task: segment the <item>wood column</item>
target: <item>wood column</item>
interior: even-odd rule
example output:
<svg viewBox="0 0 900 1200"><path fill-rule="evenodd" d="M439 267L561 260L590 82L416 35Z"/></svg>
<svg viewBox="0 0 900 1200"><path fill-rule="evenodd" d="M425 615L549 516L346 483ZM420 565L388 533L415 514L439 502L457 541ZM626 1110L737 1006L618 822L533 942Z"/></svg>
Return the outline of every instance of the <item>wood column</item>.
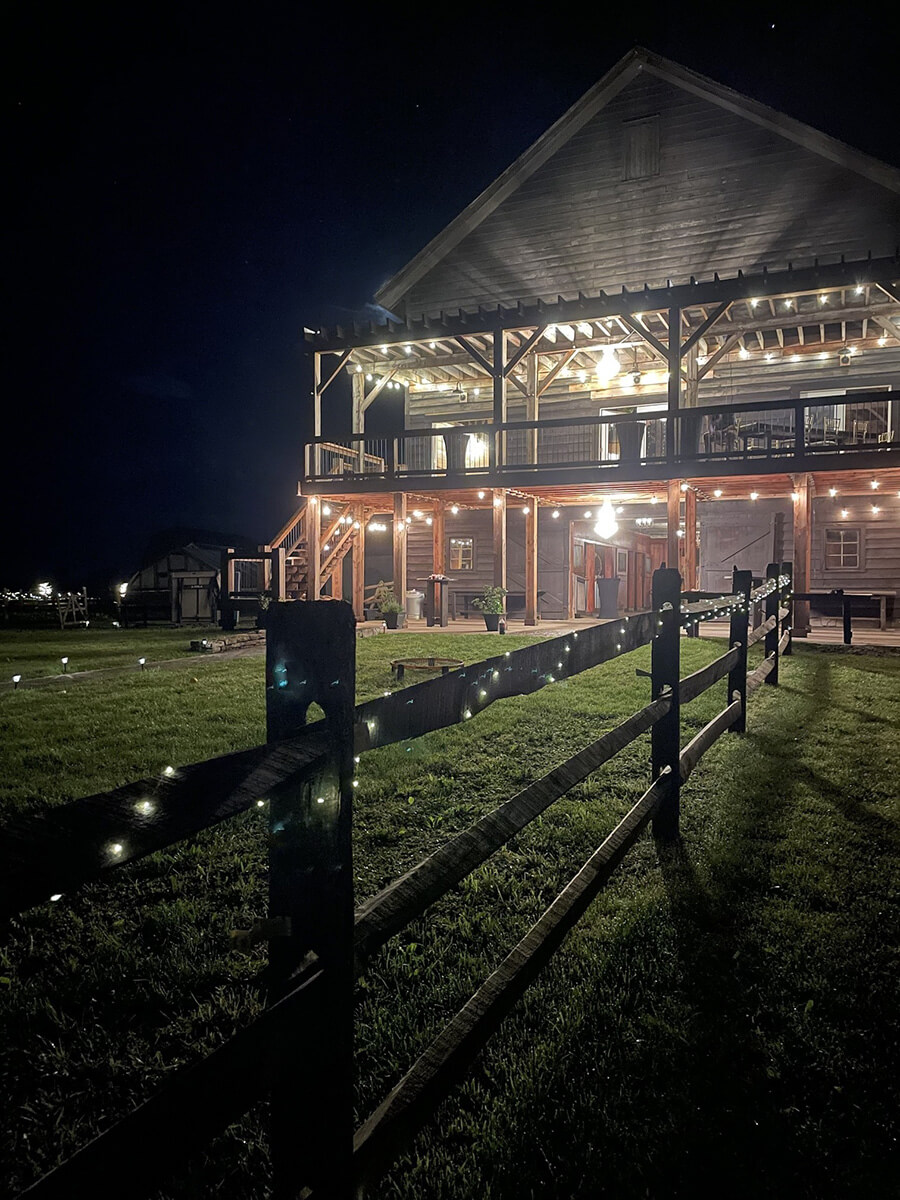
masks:
<svg viewBox="0 0 900 1200"><path fill-rule="evenodd" d="M680 516L681 496L680 481L676 479L670 479L668 483L667 496L667 556L666 567L673 569L681 570L680 549L680 540L677 535L680 525Z"/></svg>
<svg viewBox="0 0 900 1200"><path fill-rule="evenodd" d="M507 588L507 544L506 521L506 489L492 489L493 507L492 515L493 525L493 586Z"/></svg>
<svg viewBox="0 0 900 1200"><path fill-rule="evenodd" d="M568 619L574 619L576 608L576 579L574 565L575 529L574 522L570 520L569 525L568 548L569 555L568 560Z"/></svg>
<svg viewBox="0 0 900 1200"><path fill-rule="evenodd" d="M531 352L526 359L526 420L536 422L539 418L538 369L538 357L536 352ZM538 460L538 429L528 429L526 439L526 462L530 464L536 464Z"/></svg>
<svg viewBox="0 0 900 1200"><path fill-rule="evenodd" d="M393 493L393 589L396 596L401 605L405 605L405 595L407 588L407 552L406 495L402 493Z"/></svg>
<svg viewBox="0 0 900 1200"><path fill-rule="evenodd" d="M432 569L435 574L446 574L445 514L445 502L441 499L434 499L432 514L432 524L433 546L432 558L433 562Z"/></svg>
<svg viewBox="0 0 900 1200"><path fill-rule="evenodd" d="M536 626L537 618L538 562L538 519L539 511L537 498L532 498L529 503L529 511L525 516L525 626Z"/></svg>
<svg viewBox="0 0 900 1200"><path fill-rule="evenodd" d="M793 507L794 535L793 590L798 593L809 593L811 586L811 550L813 482L809 473L793 477L794 487L799 497ZM793 635L799 637L807 637L810 630L810 606L808 601L801 600L794 602L794 620Z"/></svg>
<svg viewBox="0 0 900 1200"><path fill-rule="evenodd" d="M505 371L507 336L505 332L498 331L494 334L493 345L493 412L495 465L504 465L506 457L506 435L500 432L500 426L507 421L507 383Z"/></svg>
<svg viewBox="0 0 900 1200"><path fill-rule="evenodd" d="M364 607L365 567L365 543L364 512L363 505L358 505L352 511L355 519L360 522L359 528L351 535L352 539L351 561L352 571L352 605L357 620L361 622L365 619Z"/></svg>
<svg viewBox="0 0 900 1200"><path fill-rule="evenodd" d="M351 378L352 388L352 419L351 433L360 434L364 433L365 415L365 388L364 375L360 373L354 373ZM358 443L350 443L356 446L358 454L358 469L361 474L365 472L365 444L363 440Z"/></svg>
<svg viewBox="0 0 900 1200"><path fill-rule="evenodd" d="M685 535L683 541L684 555L683 590L687 591L696 590L698 586L696 560L697 498L696 491L690 487L684 494L685 508Z"/></svg>
<svg viewBox="0 0 900 1200"><path fill-rule="evenodd" d="M307 540L307 600L311 601L319 598L322 586L321 569L321 501L319 496L311 496L308 503Z"/></svg>
<svg viewBox="0 0 900 1200"><path fill-rule="evenodd" d="M675 419L680 411L681 399L681 308L672 306L668 313L669 326L668 363L669 377L667 387L667 459L670 463L675 460L678 437L678 423Z"/></svg>

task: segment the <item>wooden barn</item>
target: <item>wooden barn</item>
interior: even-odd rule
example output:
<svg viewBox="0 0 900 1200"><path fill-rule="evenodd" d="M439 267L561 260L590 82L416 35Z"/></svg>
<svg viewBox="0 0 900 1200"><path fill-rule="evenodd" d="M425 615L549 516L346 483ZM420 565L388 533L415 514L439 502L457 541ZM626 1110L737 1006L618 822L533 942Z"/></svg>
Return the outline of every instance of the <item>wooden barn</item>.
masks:
<svg viewBox="0 0 900 1200"><path fill-rule="evenodd" d="M725 590L733 566L761 571L769 561L791 560L797 592L843 588L871 595L878 619L891 621L900 560L900 171L762 104L642 49L629 53L398 273L375 298L397 318L387 323L307 333L315 370L315 438L305 449L300 509L271 544L287 552L288 588L295 594L349 594L361 615L367 556L389 554L395 587L401 594L434 572L449 577L450 611L467 612L472 595L488 583L506 587L526 621L646 605L651 571L662 563L679 564L686 589ZM367 413L384 390L403 392L403 423L386 434L366 431ZM342 403L346 438L323 437L323 421ZM808 604L796 610L796 633L809 629Z"/></svg>

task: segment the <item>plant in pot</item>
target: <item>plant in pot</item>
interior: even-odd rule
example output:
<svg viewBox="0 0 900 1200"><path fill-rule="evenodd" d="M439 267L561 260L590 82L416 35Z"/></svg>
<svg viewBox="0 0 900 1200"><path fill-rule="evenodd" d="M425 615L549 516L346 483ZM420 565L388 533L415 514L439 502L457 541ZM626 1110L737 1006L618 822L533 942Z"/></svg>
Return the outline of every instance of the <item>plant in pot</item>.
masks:
<svg viewBox="0 0 900 1200"><path fill-rule="evenodd" d="M403 606L397 598L392 586L380 580L374 592L374 598L376 606L384 618L386 626L390 629L397 629L399 624L400 614L404 611Z"/></svg>
<svg viewBox="0 0 900 1200"><path fill-rule="evenodd" d="M619 460L634 462L639 460L646 422L642 421L618 421L614 423L619 446ZM620 410L620 416L629 416L636 413L636 408L631 407Z"/></svg>
<svg viewBox="0 0 900 1200"><path fill-rule="evenodd" d="M256 627L258 631L266 628L268 613L272 598L270 594L263 592L258 595L258 610L256 618Z"/></svg>
<svg viewBox="0 0 900 1200"><path fill-rule="evenodd" d="M489 586L484 588L481 596L472 600L472 606L482 612L488 631L498 631L499 623L504 607L504 598L507 594L507 589L495 586Z"/></svg>

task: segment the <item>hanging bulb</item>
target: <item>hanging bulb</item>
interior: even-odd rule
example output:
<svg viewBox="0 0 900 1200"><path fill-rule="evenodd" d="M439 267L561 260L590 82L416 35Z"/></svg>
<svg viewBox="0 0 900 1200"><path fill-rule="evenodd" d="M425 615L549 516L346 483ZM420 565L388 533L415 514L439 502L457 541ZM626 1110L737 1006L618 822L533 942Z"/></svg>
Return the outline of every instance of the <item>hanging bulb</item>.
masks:
<svg viewBox="0 0 900 1200"><path fill-rule="evenodd" d="M594 527L594 531L599 537L608 539L614 536L618 531L618 524L615 518L615 513L612 505L608 498L603 503L599 512L597 521Z"/></svg>

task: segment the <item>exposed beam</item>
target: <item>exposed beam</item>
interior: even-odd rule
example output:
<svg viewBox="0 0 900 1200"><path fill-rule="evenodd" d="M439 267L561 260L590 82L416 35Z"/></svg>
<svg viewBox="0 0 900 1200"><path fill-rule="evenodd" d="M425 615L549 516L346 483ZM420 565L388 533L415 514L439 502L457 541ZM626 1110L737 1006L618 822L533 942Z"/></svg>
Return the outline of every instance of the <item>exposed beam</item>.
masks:
<svg viewBox="0 0 900 1200"><path fill-rule="evenodd" d="M538 385L537 394L540 396L550 386L557 376L576 356L579 352L577 348L569 350L566 355L557 361L544 378Z"/></svg>
<svg viewBox="0 0 900 1200"><path fill-rule="evenodd" d="M718 361L732 349L741 339L741 333L735 332L730 335L707 361L703 365L698 367L698 381L703 379L714 367Z"/></svg>
<svg viewBox="0 0 900 1200"><path fill-rule="evenodd" d="M488 376L497 377L493 374L495 369L474 345L464 337L458 336L455 340L464 349L471 359L478 363L484 369Z"/></svg>
<svg viewBox="0 0 900 1200"><path fill-rule="evenodd" d="M682 349L683 353L691 349L731 307L732 301L728 300L723 302L691 333L684 343Z"/></svg>
<svg viewBox="0 0 900 1200"><path fill-rule="evenodd" d="M624 325L644 340L651 346L664 361L668 362L669 356L668 348L652 333L642 324L631 317L627 315L622 315L621 320Z"/></svg>
<svg viewBox="0 0 900 1200"><path fill-rule="evenodd" d="M545 331L544 327L539 327L520 345L504 368L507 375L509 376L513 370L539 339Z"/></svg>

